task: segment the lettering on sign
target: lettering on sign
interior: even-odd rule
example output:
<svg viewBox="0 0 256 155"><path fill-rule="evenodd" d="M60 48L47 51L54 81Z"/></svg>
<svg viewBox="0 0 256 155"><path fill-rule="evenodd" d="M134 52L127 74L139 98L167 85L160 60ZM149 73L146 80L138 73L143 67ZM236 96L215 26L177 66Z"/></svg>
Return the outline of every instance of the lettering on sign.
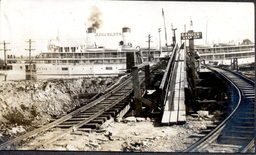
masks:
<svg viewBox="0 0 256 155"><path fill-rule="evenodd" d="M94 35L99 36L121 36L123 34L119 33L97 33Z"/></svg>
<svg viewBox="0 0 256 155"><path fill-rule="evenodd" d="M191 33L181 33L181 40L197 39L202 39L202 32L195 32Z"/></svg>

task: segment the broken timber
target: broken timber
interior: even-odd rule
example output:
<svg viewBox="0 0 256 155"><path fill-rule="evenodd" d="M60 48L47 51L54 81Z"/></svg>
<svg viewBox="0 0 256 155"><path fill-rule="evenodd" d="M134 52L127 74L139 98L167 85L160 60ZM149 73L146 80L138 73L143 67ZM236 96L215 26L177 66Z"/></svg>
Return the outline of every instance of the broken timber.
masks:
<svg viewBox="0 0 256 155"><path fill-rule="evenodd" d="M131 71L132 76L133 90L134 90L135 106L136 116L141 116L143 111L142 110L142 103L146 104L144 105L150 108L151 109L159 110L158 107L149 100L145 98L142 97L141 92L139 81L138 68L139 67L135 66L133 67L132 68L132 73ZM149 70L149 67L145 67L148 68ZM144 75L148 76L147 74Z"/></svg>

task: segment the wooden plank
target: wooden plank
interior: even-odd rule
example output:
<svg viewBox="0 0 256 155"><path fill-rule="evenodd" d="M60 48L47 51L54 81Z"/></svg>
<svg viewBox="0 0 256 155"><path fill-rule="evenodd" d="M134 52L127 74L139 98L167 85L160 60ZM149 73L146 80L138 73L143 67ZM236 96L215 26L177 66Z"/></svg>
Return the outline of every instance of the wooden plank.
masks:
<svg viewBox="0 0 256 155"><path fill-rule="evenodd" d="M183 89L181 89L179 93L179 97L180 99L184 99L185 101L185 90Z"/></svg>
<svg viewBox="0 0 256 155"><path fill-rule="evenodd" d="M170 111L170 105L169 102L170 104L169 100L167 100L164 108L164 111Z"/></svg>
<svg viewBox="0 0 256 155"><path fill-rule="evenodd" d="M180 94L180 90L176 91L174 93L174 99L177 98L179 98Z"/></svg>
<svg viewBox="0 0 256 155"><path fill-rule="evenodd" d="M186 122L186 111L184 110L180 110L178 116L178 123L182 123Z"/></svg>
<svg viewBox="0 0 256 155"><path fill-rule="evenodd" d="M174 90L177 91L180 89L180 83L178 82L176 82Z"/></svg>
<svg viewBox="0 0 256 155"><path fill-rule="evenodd" d="M184 81L184 74L182 72L180 76L180 81Z"/></svg>
<svg viewBox="0 0 256 155"><path fill-rule="evenodd" d="M185 87L185 78L180 84L180 89L184 89Z"/></svg>
<svg viewBox="0 0 256 155"><path fill-rule="evenodd" d="M178 115L178 111L172 111L170 112L170 116L169 123L172 124L176 124L177 123Z"/></svg>
<svg viewBox="0 0 256 155"><path fill-rule="evenodd" d="M175 98L174 97L173 106L171 109L174 111L178 111L179 105L179 99Z"/></svg>
<svg viewBox="0 0 256 155"><path fill-rule="evenodd" d="M179 108L177 109L182 110L186 110L185 101L184 99L180 99L179 102Z"/></svg>
<svg viewBox="0 0 256 155"><path fill-rule="evenodd" d="M162 125L169 125L170 115L170 111L164 111L161 122Z"/></svg>

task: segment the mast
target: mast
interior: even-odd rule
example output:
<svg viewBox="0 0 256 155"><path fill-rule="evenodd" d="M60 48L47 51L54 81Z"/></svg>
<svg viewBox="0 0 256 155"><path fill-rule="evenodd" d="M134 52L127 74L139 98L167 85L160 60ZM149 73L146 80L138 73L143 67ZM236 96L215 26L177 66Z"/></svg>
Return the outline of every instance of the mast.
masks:
<svg viewBox="0 0 256 155"><path fill-rule="evenodd" d="M207 44L207 36L208 24L208 17L207 15L206 24L206 37L205 44Z"/></svg>
<svg viewBox="0 0 256 155"><path fill-rule="evenodd" d="M164 22L165 35L166 45L167 47L167 36L166 29L165 20L164 11L162 7L162 14ZM168 48L167 49L168 51Z"/></svg>

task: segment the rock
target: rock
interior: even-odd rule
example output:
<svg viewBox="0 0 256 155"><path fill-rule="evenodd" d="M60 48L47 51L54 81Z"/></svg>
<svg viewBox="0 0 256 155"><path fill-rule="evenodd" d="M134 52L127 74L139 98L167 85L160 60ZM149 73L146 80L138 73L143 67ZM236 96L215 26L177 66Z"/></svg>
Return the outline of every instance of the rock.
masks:
<svg viewBox="0 0 256 155"><path fill-rule="evenodd" d="M132 133L136 136L141 135L140 133L136 132Z"/></svg>
<svg viewBox="0 0 256 155"><path fill-rule="evenodd" d="M141 117L136 117L136 121L138 122L142 122L146 121L146 119Z"/></svg>
<svg viewBox="0 0 256 155"><path fill-rule="evenodd" d="M107 137L103 137L102 136L101 141L108 141L111 140ZM112 137L111 136L111 138L112 138Z"/></svg>
<svg viewBox="0 0 256 155"><path fill-rule="evenodd" d="M112 133L109 131L108 131L104 133L104 137L105 136L109 137L112 136Z"/></svg>
<svg viewBox="0 0 256 155"><path fill-rule="evenodd" d="M122 120L122 118L118 117L114 119L116 120L114 121L118 122L121 122Z"/></svg>
<svg viewBox="0 0 256 155"><path fill-rule="evenodd" d="M193 117L199 117L199 115L197 114L189 114Z"/></svg>
<svg viewBox="0 0 256 155"><path fill-rule="evenodd" d="M209 111L205 111L199 110L201 111L197 111L198 115L201 117L205 117L209 115Z"/></svg>
<svg viewBox="0 0 256 155"><path fill-rule="evenodd" d="M142 141L142 145L145 146L147 146L147 141Z"/></svg>
<svg viewBox="0 0 256 155"><path fill-rule="evenodd" d="M100 148L100 145L98 143L94 142L93 142L89 144L95 148Z"/></svg>
<svg viewBox="0 0 256 155"><path fill-rule="evenodd" d="M208 115L205 117L209 118L213 118L215 116L213 115Z"/></svg>
<svg viewBox="0 0 256 155"><path fill-rule="evenodd" d="M10 133L15 134L27 131L21 126L16 126L18 127L14 127L10 130L9 131Z"/></svg>
<svg viewBox="0 0 256 155"><path fill-rule="evenodd" d="M68 144L66 146L66 150L77 150L77 148L72 145Z"/></svg>
<svg viewBox="0 0 256 155"><path fill-rule="evenodd" d="M125 117L124 121L131 122L136 122L136 118L133 116L131 116L126 118Z"/></svg>
<svg viewBox="0 0 256 155"><path fill-rule="evenodd" d="M152 140L155 138L153 137L148 137L145 139Z"/></svg>
<svg viewBox="0 0 256 155"><path fill-rule="evenodd" d="M157 140L161 138L160 136L157 136L153 139L156 140Z"/></svg>
<svg viewBox="0 0 256 155"><path fill-rule="evenodd" d="M77 130L74 126L72 129L72 132L78 131Z"/></svg>
<svg viewBox="0 0 256 155"><path fill-rule="evenodd" d="M147 121L151 121L151 120L148 116L146 119Z"/></svg>
<svg viewBox="0 0 256 155"><path fill-rule="evenodd" d="M203 129L207 129L207 126L203 124L199 127L203 130Z"/></svg>

